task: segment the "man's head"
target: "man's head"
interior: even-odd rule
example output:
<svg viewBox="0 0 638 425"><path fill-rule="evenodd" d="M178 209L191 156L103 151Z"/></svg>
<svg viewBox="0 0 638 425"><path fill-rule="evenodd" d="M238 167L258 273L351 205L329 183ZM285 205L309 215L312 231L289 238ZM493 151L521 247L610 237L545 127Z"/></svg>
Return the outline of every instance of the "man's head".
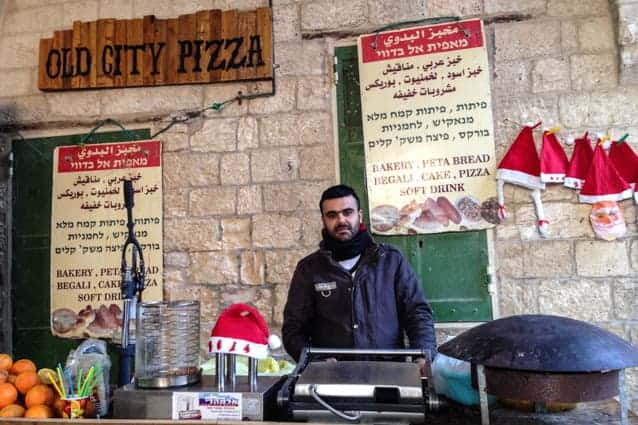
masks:
<svg viewBox="0 0 638 425"><path fill-rule="evenodd" d="M351 239L358 233L360 224L363 218L362 211L360 208L360 201L356 193L351 187L344 185L337 185L329 188L323 192L320 202L320 209L322 216L322 222L327 233L333 238L342 241L346 241Z"/></svg>

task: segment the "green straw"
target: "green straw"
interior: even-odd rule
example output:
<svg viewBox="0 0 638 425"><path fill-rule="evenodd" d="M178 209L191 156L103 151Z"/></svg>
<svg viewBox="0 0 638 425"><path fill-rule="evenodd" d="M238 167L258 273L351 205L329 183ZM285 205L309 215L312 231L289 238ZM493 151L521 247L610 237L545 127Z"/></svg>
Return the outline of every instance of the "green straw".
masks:
<svg viewBox="0 0 638 425"><path fill-rule="evenodd" d="M63 381L61 370L59 365L57 368L56 368L59 380L62 393L62 398L66 398L65 386L64 385L64 379Z"/></svg>
<svg viewBox="0 0 638 425"><path fill-rule="evenodd" d="M83 369L81 367L78 373L77 380L77 387L78 395L80 395L81 383L83 373Z"/></svg>
<svg viewBox="0 0 638 425"><path fill-rule="evenodd" d="M84 397L86 392L87 386L94 376L95 370L94 366L91 366L83 384L80 393L81 396Z"/></svg>
<svg viewBox="0 0 638 425"><path fill-rule="evenodd" d="M629 134L627 133L623 135L618 141L618 143L622 143L623 142L629 137Z"/></svg>

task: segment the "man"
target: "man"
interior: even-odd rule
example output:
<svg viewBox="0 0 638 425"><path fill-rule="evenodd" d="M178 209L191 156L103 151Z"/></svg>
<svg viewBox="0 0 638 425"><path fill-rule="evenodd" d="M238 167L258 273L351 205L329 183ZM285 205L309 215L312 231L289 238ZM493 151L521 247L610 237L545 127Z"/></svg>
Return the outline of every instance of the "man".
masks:
<svg viewBox="0 0 638 425"><path fill-rule="evenodd" d="M304 346L335 348L377 348L382 349L405 348L404 333L408 335L409 347L428 350L432 359L436 353L436 344L431 310L425 299L416 276L401 253L394 247L375 243L363 224L359 198L352 188L344 185L329 187L323 194L319 203L323 225L320 249L301 260L297 266L292 279L285 308L282 332L284 348L297 361ZM421 369L426 361L419 359Z"/></svg>

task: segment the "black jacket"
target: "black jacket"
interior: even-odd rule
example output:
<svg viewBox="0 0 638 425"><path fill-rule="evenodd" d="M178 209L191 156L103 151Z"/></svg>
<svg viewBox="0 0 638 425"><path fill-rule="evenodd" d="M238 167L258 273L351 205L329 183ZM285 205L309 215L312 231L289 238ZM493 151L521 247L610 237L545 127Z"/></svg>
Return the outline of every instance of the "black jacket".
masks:
<svg viewBox="0 0 638 425"><path fill-rule="evenodd" d="M409 338L409 348L427 349L434 355L436 345L431 308L426 301L416 276L400 251L389 245L374 244L363 253L354 277L333 260L329 251L320 249L301 260L297 266L292 279L285 308L282 332L284 348L297 361L304 346L334 348L377 348L381 349L404 348L404 331Z"/></svg>

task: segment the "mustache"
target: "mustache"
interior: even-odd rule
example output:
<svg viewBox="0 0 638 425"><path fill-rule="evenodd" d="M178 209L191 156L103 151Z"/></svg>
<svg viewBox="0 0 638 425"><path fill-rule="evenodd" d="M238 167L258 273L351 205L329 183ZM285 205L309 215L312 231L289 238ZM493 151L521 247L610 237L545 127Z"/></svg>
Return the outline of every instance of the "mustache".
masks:
<svg viewBox="0 0 638 425"><path fill-rule="evenodd" d="M340 230L345 229L352 230L352 229L351 225L347 224L344 224L336 226L335 230Z"/></svg>

